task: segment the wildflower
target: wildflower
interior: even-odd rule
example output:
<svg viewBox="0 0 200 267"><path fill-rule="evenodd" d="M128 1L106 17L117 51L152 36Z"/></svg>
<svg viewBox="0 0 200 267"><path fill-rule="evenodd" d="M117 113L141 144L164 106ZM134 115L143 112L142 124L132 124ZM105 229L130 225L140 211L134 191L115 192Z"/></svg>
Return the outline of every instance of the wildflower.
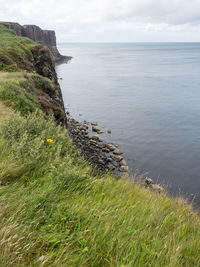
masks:
<svg viewBox="0 0 200 267"><path fill-rule="evenodd" d="M47 143L53 143L53 140L51 139L46 139Z"/></svg>
<svg viewBox="0 0 200 267"><path fill-rule="evenodd" d="M83 252L87 252L88 251L88 247L85 247L83 250Z"/></svg>
<svg viewBox="0 0 200 267"><path fill-rule="evenodd" d="M100 218L100 214L94 214L94 217Z"/></svg>

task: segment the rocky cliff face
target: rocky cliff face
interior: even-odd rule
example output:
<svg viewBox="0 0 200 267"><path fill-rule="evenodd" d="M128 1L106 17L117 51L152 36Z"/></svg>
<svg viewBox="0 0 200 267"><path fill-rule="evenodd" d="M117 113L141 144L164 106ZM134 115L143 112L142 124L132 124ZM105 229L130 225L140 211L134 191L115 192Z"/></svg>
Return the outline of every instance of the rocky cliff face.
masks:
<svg viewBox="0 0 200 267"><path fill-rule="evenodd" d="M55 31L49 30L43 30L39 27L35 25L26 25L22 26L18 23L8 22L0 22L0 24L2 24L11 29L14 31L16 35L27 37L37 42L48 46L55 59L55 63L58 63L66 61L70 59L71 59L71 57L63 56L60 54L57 48Z"/></svg>
<svg viewBox="0 0 200 267"><path fill-rule="evenodd" d="M56 46L56 38L55 31L43 30L39 27L35 25L24 25L23 28L23 35L30 38L31 39L37 42L50 46Z"/></svg>
<svg viewBox="0 0 200 267"><path fill-rule="evenodd" d="M23 27L18 23L4 22L0 22L0 24L2 24L9 28L10 29L11 29L17 34L15 35L23 36Z"/></svg>

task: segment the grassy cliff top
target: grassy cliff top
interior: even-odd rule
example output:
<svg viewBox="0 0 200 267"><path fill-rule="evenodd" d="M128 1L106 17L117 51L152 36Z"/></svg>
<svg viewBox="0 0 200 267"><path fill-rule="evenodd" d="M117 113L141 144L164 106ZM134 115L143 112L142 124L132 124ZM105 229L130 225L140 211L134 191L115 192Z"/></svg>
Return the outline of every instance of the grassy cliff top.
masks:
<svg viewBox="0 0 200 267"><path fill-rule="evenodd" d="M35 44L33 41L28 38L20 37L15 35L13 31L8 29L4 26L0 24L0 71L16 71L20 69L26 68L26 65L30 65L31 61L32 61L31 56L31 49Z"/></svg>
<svg viewBox="0 0 200 267"><path fill-rule="evenodd" d="M24 44L26 47L30 45L33 45L35 42L28 38L16 36L16 35L13 31L9 29L5 26L0 24L0 33L1 37L0 50L8 49L8 47L12 48L13 50L14 48L18 49L18 44ZM12 42L12 46L11 44Z"/></svg>
<svg viewBox="0 0 200 267"><path fill-rule="evenodd" d="M53 81L38 74L25 72L18 69L18 72L0 72L0 79L0 266L66 266L93 267L111 266L115 267L150 266L200 266L200 220L196 213L181 198L171 199L164 193L158 194L128 180L117 180L110 172L95 176L91 166L80 157L79 153L73 146L64 129L56 124L52 116L43 112L42 104L46 96L50 102L55 93ZM6 50L9 45L13 49L13 42L4 36L6 45L2 49ZM28 49L33 45L26 40ZM7 31L8 36L13 35Z"/></svg>

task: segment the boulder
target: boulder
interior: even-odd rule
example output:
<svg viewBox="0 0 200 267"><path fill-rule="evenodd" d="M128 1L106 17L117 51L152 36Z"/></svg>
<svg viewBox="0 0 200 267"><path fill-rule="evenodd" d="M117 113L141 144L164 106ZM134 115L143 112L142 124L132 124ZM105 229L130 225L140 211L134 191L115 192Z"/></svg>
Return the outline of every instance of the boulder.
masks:
<svg viewBox="0 0 200 267"><path fill-rule="evenodd" d="M121 166L120 169L121 172L128 172L129 171L128 166Z"/></svg>
<svg viewBox="0 0 200 267"><path fill-rule="evenodd" d="M110 157L108 157L107 160L108 162L112 162L114 160Z"/></svg>
<svg viewBox="0 0 200 267"><path fill-rule="evenodd" d="M102 151L108 153L110 152L110 150L106 148L103 148Z"/></svg>
<svg viewBox="0 0 200 267"><path fill-rule="evenodd" d="M105 145L110 151L114 151L115 149L115 147L111 144L107 143L109 144L105 144Z"/></svg>
<svg viewBox="0 0 200 267"><path fill-rule="evenodd" d="M120 162L120 165L123 166L127 166L127 164L125 160L123 158Z"/></svg>
<svg viewBox="0 0 200 267"><path fill-rule="evenodd" d="M91 139L99 142L103 142L103 141L99 136L95 135L96 136L92 136Z"/></svg>
<svg viewBox="0 0 200 267"><path fill-rule="evenodd" d="M146 177L145 179L145 183L148 185L149 185L153 184L153 180L150 178Z"/></svg>
<svg viewBox="0 0 200 267"><path fill-rule="evenodd" d="M98 123L96 122L91 122L91 125L94 126L98 126Z"/></svg>
<svg viewBox="0 0 200 267"><path fill-rule="evenodd" d="M99 133L101 133L101 131L99 127L95 126L93 126L92 129L92 131Z"/></svg>
<svg viewBox="0 0 200 267"><path fill-rule="evenodd" d="M118 149L115 149L113 152L113 154L120 155L124 153Z"/></svg>

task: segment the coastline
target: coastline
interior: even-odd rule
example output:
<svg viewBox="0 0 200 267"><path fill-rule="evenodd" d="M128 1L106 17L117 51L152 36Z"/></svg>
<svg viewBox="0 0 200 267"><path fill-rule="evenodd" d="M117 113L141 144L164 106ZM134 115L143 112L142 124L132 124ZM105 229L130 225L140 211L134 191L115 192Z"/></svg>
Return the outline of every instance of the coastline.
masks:
<svg viewBox="0 0 200 267"><path fill-rule="evenodd" d="M65 128L66 119L62 92L59 86L54 62L48 49L29 40L15 36L0 26L0 69L0 191L0 261L2 266L92 266L199 266L199 256L200 223L199 218L192 208L179 199L172 199L164 192L154 192L128 179L119 179L109 171L94 172L94 165L89 163L80 156L79 148L74 148ZM101 132L97 122L81 124L71 118L71 131L77 131L73 137L78 139L87 136L93 126L93 132ZM99 152L99 136L94 138L86 138L88 143L92 142ZM4 54L8 60L5 65ZM146 180L150 185L152 180ZM8 45L12 50L7 51Z"/></svg>

